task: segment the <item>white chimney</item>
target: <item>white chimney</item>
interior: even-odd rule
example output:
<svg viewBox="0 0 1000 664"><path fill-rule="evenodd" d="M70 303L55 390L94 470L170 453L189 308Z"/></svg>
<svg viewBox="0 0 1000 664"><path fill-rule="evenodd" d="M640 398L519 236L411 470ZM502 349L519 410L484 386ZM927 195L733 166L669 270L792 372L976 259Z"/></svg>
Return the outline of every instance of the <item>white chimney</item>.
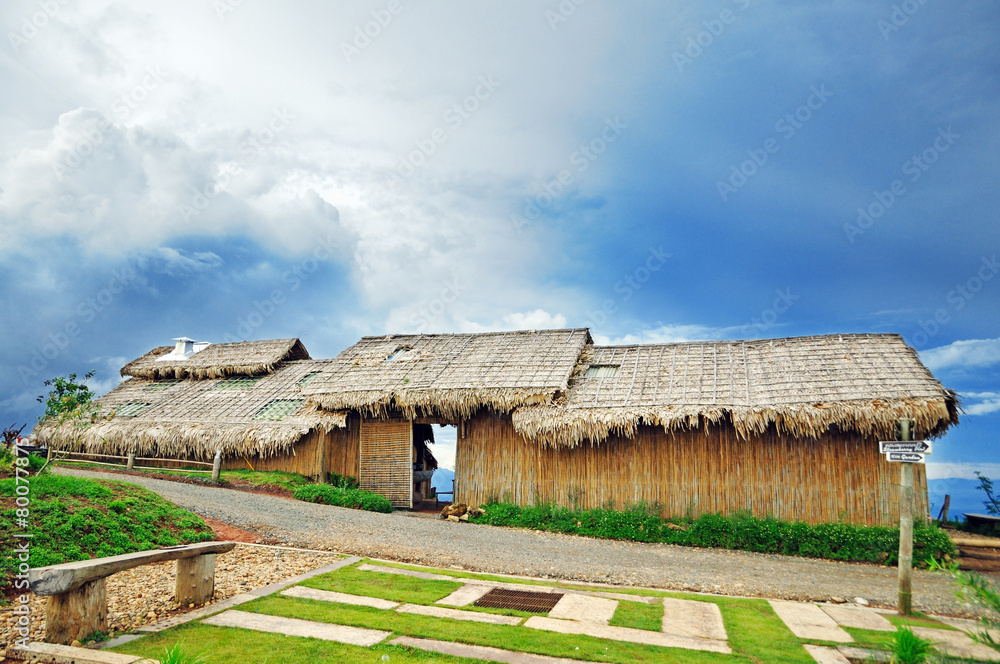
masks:
<svg viewBox="0 0 1000 664"><path fill-rule="evenodd" d="M175 347L168 353L156 359L156 361L175 361L187 359L194 354L211 345L207 342L196 342L192 339L187 337L179 337L174 339L175 343Z"/></svg>

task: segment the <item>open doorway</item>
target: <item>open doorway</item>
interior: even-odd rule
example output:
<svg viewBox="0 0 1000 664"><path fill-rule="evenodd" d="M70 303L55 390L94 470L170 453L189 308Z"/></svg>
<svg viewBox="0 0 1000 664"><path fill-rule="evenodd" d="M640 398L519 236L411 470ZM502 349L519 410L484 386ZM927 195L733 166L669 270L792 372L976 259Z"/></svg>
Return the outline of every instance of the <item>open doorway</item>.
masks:
<svg viewBox="0 0 1000 664"><path fill-rule="evenodd" d="M435 493L437 504L445 504L453 502L457 432L456 425L443 425L433 424L432 428L434 436L434 442L431 447L438 464L431 481L431 485Z"/></svg>

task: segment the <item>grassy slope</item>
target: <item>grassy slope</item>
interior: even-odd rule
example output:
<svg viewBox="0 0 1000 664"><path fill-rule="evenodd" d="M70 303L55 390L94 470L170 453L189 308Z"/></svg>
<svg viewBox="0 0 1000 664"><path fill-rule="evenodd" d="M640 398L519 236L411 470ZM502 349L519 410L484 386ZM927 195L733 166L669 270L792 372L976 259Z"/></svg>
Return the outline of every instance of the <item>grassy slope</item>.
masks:
<svg viewBox="0 0 1000 664"><path fill-rule="evenodd" d="M170 503L148 490L125 482L97 480L47 474L29 477L30 499L29 531L34 535L30 541L30 565L35 567L213 539L214 534L201 518ZM11 554L17 541L13 535L24 530L16 523L15 480L8 478L0 480L0 550L4 551L0 563L0 589L9 585L17 563Z"/></svg>

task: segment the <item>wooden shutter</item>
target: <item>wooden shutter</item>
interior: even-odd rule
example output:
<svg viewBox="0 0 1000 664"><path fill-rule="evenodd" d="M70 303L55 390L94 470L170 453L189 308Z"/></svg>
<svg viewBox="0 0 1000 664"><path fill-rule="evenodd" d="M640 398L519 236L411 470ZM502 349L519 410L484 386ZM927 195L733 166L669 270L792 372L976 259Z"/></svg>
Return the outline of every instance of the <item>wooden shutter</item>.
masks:
<svg viewBox="0 0 1000 664"><path fill-rule="evenodd" d="M359 488L380 494L388 498L394 507L412 508L412 424L406 420L394 420L384 421L364 420L361 425L360 442Z"/></svg>

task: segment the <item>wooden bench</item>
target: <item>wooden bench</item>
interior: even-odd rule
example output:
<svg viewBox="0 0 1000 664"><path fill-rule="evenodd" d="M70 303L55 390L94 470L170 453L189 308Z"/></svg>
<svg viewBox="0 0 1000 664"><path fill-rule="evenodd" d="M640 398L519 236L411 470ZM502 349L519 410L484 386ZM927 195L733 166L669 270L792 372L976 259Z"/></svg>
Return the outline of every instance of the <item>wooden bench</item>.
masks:
<svg viewBox="0 0 1000 664"><path fill-rule="evenodd" d="M231 551L235 546L236 542L205 542L49 566L29 570L28 577L31 590L37 595L49 597L46 608L46 640L51 643L68 644L77 639L82 639L97 631L108 632L106 578L115 573L150 563L177 560L175 598L179 604L201 604L210 600L214 593L215 554Z"/></svg>

